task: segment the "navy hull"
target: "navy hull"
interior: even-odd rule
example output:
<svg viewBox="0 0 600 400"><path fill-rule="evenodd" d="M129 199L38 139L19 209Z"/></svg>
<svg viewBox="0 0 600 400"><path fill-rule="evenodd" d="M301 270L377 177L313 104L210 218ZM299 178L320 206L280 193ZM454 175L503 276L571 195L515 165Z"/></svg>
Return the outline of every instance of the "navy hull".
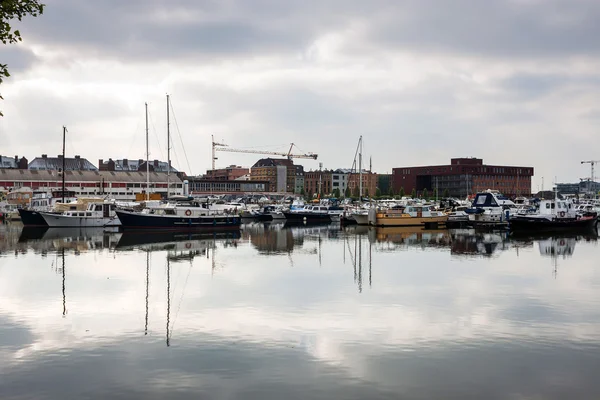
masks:
<svg viewBox="0 0 600 400"><path fill-rule="evenodd" d="M239 229L241 222L239 215L231 216L222 215L193 217L184 217L146 214L116 210L116 212L124 230L186 230L211 230L234 229Z"/></svg>
<svg viewBox="0 0 600 400"><path fill-rule="evenodd" d="M26 226L47 227L47 224L39 212L30 210L23 209L19 209L18 211L21 218L21 222Z"/></svg>
<svg viewBox="0 0 600 400"><path fill-rule="evenodd" d="M329 214L323 213L299 212L283 212L288 222L317 222L322 223L331 222L331 218Z"/></svg>
<svg viewBox="0 0 600 400"><path fill-rule="evenodd" d="M558 232L567 231L588 230L592 230L595 226L597 222L597 218L591 217L583 217L578 219L574 219L553 221L538 218L522 217L513 217L510 221L510 230L513 232Z"/></svg>

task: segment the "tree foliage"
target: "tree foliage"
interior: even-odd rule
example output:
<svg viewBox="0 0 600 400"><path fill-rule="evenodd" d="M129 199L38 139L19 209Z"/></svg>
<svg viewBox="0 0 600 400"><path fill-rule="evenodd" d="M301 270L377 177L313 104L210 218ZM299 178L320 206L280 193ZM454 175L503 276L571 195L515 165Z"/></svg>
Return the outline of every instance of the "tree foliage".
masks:
<svg viewBox="0 0 600 400"><path fill-rule="evenodd" d="M349 198L351 197L351 191L349 187L346 187L344 195L344 197Z"/></svg>
<svg viewBox="0 0 600 400"><path fill-rule="evenodd" d="M394 196L394 191L392 187L390 186L389 190L388 195L393 198Z"/></svg>
<svg viewBox="0 0 600 400"><path fill-rule="evenodd" d="M333 197L338 198L340 197L340 190L339 188L335 188L332 193Z"/></svg>
<svg viewBox="0 0 600 400"><path fill-rule="evenodd" d="M378 198L382 196L382 192L381 192L380 188L376 188L376 191L375 196Z"/></svg>
<svg viewBox="0 0 600 400"><path fill-rule="evenodd" d="M401 187L399 191L399 194L400 198L404 197L405 195L405 191L403 187Z"/></svg>
<svg viewBox="0 0 600 400"><path fill-rule="evenodd" d="M416 195L416 190L417 189L413 188L411 194L411 196L413 199L416 198L417 194Z"/></svg>
<svg viewBox="0 0 600 400"><path fill-rule="evenodd" d="M0 0L0 39L3 44L13 44L22 41L22 37L20 31L13 28L12 23L14 20L20 21L27 16L37 17L43 13L45 5L38 0ZM10 76L8 69L8 65L0 63L0 84L6 78ZM0 116L3 114L0 111Z"/></svg>
<svg viewBox="0 0 600 400"><path fill-rule="evenodd" d="M422 193L422 198L426 200L430 199L429 198L429 194L427 189L425 188Z"/></svg>
<svg viewBox="0 0 600 400"><path fill-rule="evenodd" d="M444 198L448 198L449 196L449 190L446 188L443 192L443 196Z"/></svg>

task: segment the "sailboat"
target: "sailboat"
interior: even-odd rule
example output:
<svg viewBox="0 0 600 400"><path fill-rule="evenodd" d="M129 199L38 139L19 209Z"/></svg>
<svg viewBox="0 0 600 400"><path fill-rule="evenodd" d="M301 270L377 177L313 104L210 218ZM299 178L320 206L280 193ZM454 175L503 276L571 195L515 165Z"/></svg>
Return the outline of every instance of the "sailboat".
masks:
<svg viewBox="0 0 600 400"><path fill-rule="evenodd" d="M241 217L236 214L231 215L210 210L203 204L192 199L148 207L140 212L120 210L115 210L124 230L197 230L238 229L241 224ZM167 95L167 131L168 151L170 150L169 115L169 95ZM148 159L148 112L146 103L146 146ZM147 160L147 193L149 188L149 173ZM170 165L170 152L167 161ZM168 188L167 198L170 192Z"/></svg>

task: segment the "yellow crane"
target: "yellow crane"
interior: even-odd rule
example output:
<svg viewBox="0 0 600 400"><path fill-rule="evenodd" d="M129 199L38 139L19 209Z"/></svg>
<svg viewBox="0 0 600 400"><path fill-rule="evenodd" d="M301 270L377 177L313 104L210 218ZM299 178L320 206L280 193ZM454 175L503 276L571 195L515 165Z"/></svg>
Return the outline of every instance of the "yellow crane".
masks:
<svg viewBox="0 0 600 400"><path fill-rule="evenodd" d="M592 183L590 184L593 185L595 181L595 174L594 176L595 169L595 165L596 163L600 163L600 160L589 160L587 161L581 161L581 164L590 164L591 168L591 174L590 178Z"/></svg>
<svg viewBox="0 0 600 400"><path fill-rule="evenodd" d="M311 159L315 160L318 158L318 154L313 153L299 154L295 154L291 153L295 143L291 143L290 147L287 153L281 152L265 151L261 150L239 149L231 148L227 145L223 143L219 143L214 141L214 137L211 135L212 141L212 169L215 170L216 169L215 162L218 158L216 156L216 151L227 152L245 153L249 153L267 155L273 155L285 157L289 159L296 158Z"/></svg>

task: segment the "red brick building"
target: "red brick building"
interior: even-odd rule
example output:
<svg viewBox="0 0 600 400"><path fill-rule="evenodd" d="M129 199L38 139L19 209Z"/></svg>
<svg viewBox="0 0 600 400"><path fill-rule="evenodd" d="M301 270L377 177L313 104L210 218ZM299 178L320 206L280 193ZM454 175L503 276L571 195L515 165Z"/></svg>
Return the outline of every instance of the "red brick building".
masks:
<svg viewBox="0 0 600 400"><path fill-rule="evenodd" d="M230 165L229 167L212 170L207 170L206 177L207 179L216 180L224 180L228 181L235 180L246 175L250 174L250 168L244 168L240 166Z"/></svg>
<svg viewBox="0 0 600 400"><path fill-rule="evenodd" d="M508 196L531 195L531 179L534 173L534 167L491 165L483 165L483 159L473 158L454 158L449 165L440 165L392 168L392 188L396 194L403 188L405 193L410 194L414 188L420 195L426 188L431 195L436 188L440 196L446 189L452 197L463 197L489 189L497 190Z"/></svg>

